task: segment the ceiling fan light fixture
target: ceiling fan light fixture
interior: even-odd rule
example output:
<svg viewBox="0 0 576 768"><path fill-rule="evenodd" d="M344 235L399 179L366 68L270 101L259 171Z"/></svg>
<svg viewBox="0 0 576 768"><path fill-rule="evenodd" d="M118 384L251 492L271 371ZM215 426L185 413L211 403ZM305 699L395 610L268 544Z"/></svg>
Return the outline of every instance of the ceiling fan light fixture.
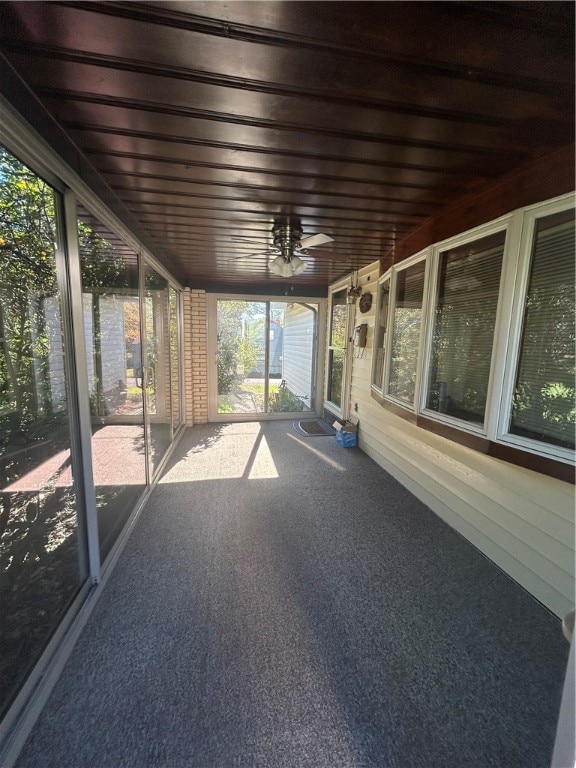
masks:
<svg viewBox="0 0 576 768"><path fill-rule="evenodd" d="M294 256L291 260L290 265L292 269L294 275L299 275L303 273L307 266L305 262L298 256Z"/></svg>
<svg viewBox="0 0 576 768"><path fill-rule="evenodd" d="M292 268L290 262L284 260L283 256L279 255L269 264L270 271L274 274L281 277L291 277L293 273Z"/></svg>
<svg viewBox="0 0 576 768"><path fill-rule="evenodd" d="M278 276L286 278L301 274L306 268L306 263L297 256L287 259L281 255L269 263L269 268L272 273Z"/></svg>

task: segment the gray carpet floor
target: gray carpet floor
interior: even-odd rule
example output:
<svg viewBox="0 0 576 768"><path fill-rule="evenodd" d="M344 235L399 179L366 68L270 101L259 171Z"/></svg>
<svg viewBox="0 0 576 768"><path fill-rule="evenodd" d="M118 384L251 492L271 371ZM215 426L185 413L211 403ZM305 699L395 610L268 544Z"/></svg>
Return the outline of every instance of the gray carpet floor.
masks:
<svg viewBox="0 0 576 768"><path fill-rule="evenodd" d="M296 436L290 421L260 424L210 425L189 429L162 481L153 494L19 760L17 768L300 768L366 768L543 768L549 765L568 647L554 617L359 450L339 447L334 439L312 440Z"/></svg>

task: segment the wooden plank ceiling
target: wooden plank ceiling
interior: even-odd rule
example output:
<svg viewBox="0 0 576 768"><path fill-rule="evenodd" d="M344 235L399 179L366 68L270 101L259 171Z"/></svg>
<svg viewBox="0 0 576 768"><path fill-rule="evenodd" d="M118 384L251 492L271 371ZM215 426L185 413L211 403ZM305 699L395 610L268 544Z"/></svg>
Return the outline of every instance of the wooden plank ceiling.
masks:
<svg viewBox="0 0 576 768"><path fill-rule="evenodd" d="M185 284L278 290L286 281L269 272L271 230L276 221L300 222L304 236L325 232L333 238L316 258L306 255L307 271L292 280L302 291L325 288L331 281L388 253L403 236L456 200L528 161L574 141L574 3L504 2L277 2L0 2L0 51L92 163L133 216L140 221L161 256Z"/></svg>

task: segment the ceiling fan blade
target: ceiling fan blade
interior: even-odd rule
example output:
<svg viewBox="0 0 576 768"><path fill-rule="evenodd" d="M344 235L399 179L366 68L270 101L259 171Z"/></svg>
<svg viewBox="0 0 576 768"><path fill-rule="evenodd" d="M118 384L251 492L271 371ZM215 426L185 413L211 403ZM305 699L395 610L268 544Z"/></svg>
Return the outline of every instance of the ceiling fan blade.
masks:
<svg viewBox="0 0 576 768"><path fill-rule="evenodd" d="M257 241L255 240L245 238L238 236L232 236L231 240L234 242L241 244L246 244L250 243L253 244L257 244L261 246L263 245L262 240Z"/></svg>
<svg viewBox="0 0 576 768"><path fill-rule="evenodd" d="M249 258L256 256L265 256L277 254L277 251L273 250L264 250L266 251L261 251L248 254L244 254L240 256L235 257L230 260L239 260Z"/></svg>
<svg viewBox="0 0 576 768"><path fill-rule="evenodd" d="M316 258L329 260L334 261L351 261L352 257L350 255L338 253L333 251L321 250L315 248L309 252L303 252L301 251L299 255L309 258Z"/></svg>
<svg viewBox="0 0 576 768"><path fill-rule="evenodd" d="M333 242L333 238L323 233L319 233L314 235L309 236L302 239L299 244L301 248L309 248L325 244L329 242Z"/></svg>

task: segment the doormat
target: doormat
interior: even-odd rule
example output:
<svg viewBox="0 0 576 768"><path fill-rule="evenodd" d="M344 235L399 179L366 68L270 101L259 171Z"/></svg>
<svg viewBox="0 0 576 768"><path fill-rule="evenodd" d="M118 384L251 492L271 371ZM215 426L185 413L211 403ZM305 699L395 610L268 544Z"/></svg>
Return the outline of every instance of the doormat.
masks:
<svg viewBox="0 0 576 768"><path fill-rule="evenodd" d="M306 420L293 422L293 426L296 432L301 435L306 437L319 436L332 436L336 434L336 430L324 420L319 419L317 420Z"/></svg>

